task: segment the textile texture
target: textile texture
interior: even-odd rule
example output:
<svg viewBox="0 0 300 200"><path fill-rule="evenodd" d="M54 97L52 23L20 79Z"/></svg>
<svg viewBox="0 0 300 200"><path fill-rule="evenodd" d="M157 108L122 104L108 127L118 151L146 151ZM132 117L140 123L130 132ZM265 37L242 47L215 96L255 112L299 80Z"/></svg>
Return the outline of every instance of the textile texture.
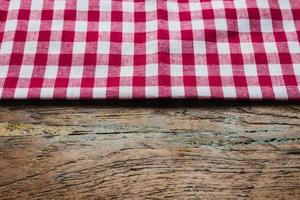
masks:
<svg viewBox="0 0 300 200"><path fill-rule="evenodd" d="M300 0L294 0L0 0L0 99L77 99L186 98L251 99L275 99L300 100Z"/></svg>

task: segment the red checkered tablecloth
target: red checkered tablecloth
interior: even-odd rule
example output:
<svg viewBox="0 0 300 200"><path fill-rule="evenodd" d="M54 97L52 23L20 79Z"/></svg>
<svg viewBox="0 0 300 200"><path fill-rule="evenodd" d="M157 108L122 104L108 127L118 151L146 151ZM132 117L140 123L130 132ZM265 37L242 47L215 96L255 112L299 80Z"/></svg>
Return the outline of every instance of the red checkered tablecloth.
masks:
<svg viewBox="0 0 300 200"><path fill-rule="evenodd" d="M238 99L300 99L300 0L295 0L0 0L0 99L66 99L155 98L205 98Z"/></svg>

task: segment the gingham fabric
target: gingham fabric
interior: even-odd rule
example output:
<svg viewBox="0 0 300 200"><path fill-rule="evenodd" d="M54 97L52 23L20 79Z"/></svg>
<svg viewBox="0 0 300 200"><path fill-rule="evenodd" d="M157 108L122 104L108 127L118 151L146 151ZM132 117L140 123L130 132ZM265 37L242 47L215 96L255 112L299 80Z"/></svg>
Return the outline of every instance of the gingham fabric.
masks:
<svg viewBox="0 0 300 200"><path fill-rule="evenodd" d="M232 99L300 99L300 0L295 0L0 0L0 99L66 99L157 98L209 98Z"/></svg>

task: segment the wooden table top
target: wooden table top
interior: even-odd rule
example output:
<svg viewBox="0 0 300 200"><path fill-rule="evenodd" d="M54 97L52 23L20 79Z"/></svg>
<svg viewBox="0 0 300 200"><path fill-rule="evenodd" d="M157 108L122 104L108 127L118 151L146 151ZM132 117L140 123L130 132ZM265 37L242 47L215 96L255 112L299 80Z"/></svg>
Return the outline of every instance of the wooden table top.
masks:
<svg viewBox="0 0 300 200"><path fill-rule="evenodd" d="M145 101L0 101L0 199L300 199L300 102L246 102L224 101L174 100L149 100Z"/></svg>

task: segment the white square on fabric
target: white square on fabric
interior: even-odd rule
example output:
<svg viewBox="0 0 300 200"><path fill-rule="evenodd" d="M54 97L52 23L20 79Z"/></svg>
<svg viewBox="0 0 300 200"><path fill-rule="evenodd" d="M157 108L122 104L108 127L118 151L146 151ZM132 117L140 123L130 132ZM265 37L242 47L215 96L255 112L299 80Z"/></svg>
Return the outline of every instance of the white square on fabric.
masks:
<svg viewBox="0 0 300 200"><path fill-rule="evenodd" d="M240 9L247 8L247 5L246 0L239 0L237 1L232 1L234 2L234 6L236 9Z"/></svg>
<svg viewBox="0 0 300 200"><path fill-rule="evenodd" d="M133 13L134 11L134 2L132 1L123 1L122 4L122 12L128 12Z"/></svg>
<svg viewBox="0 0 300 200"><path fill-rule="evenodd" d="M45 1L37 0L31 0L31 9L32 11L36 10L39 11L43 10L43 2Z"/></svg>
<svg viewBox="0 0 300 200"><path fill-rule="evenodd" d="M9 8L9 10L16 10L20 8L21 4L21 0L12 0L14 1L10 1Z"/></svg>
<svg viewBox="0 0 300 200"><path fill-rule="evenodd" d="M146 21L146 32L150 32L155 31L158 29L158 25L156 20L151 20L153 21Z"/></svg>
<svg viewBox="0 0 300 200"><path fill-rule="evenodd" d="M101 99L106 98L106 90L107 92L106 87L102 87L100 88L96 87L94 88L93 89L93 98L99 98Z"/></svg>
<svg viewBox="0 0 300 200"><path fill-rule="evenodd" d="M41 99L52 99L53 98L54 88L41 88L41 92L40 95Z"/></svg>
<svg viewBox="0 0 300 200"><path fill-rule="evenodd" d="M80 87L68 87L67 89L67 93L66 95L67 99L78 99L80 97L81 89Z"/></svg>
<svg viewBox="0 0 300 200"><path fill-rule="evenodd" d="M57 78L58 68L58 66L46 66L45 71L44 78L49 79L53 79Z"/></svg>
<svg viewBox="0 0 300 200"><path fill-rule="evenodd" d="M145 11L148 12L152 12L156 11L157 8L156 1L152 1L146 0L145 3Z"/></svg>
<svg viewBox="0 0 300 200"><path fill-rule="evenodd" d="M84 54L86 49L86 42L74 42L73 45L73 53L76 54Z"/></svg>
<svg viewBox="0 0 300 200"><path fill-rule="evenodd" d="M293 69L294 73L296 76L300 76L300 64L293 64Z"/></svg>
<svg viewBox="0 0 300 200"><path fill-rule="evenodd" d="M244 33L249 33L250 31L250 24L248 19L239 19L237 20L238 22L238 28L239 32Z"/></svg>
<svg viewBox="0 0 300 200"><path fill-rule="evenodd" d="M28 27L27 31L28 30L30 32L36 32L40 30L40 26L41 22L40 20L29 20Z"/></svg>
<svg viewBox="0 0 300 200"><path fill-rule="evenodd" d="M135 25L134 22L122 22L122 32L125 33L134 33L135 29Z"/></svg>
<svg viewBox="0 0 300 200"><path fill-rule="evenodd" d="M195 11L199 12L201 9L201 3L199 2L190 2L189 4L189 8L191 12Z"/></svg>
<svg viewBox="0 0 300 200"><path fill-rule="evenodd" d="M120 76L123 77L133 77L133 66L122 66L120 72Z"/></svg>
<svg viewBox="0 0 300 200"><path fill-rule="evenodd" d="M32 76L33 70L33 66L27 65L22 65L20 69L19 76L19 78L31 78Z"/></svg>
<svg viewBox="0 0 300 200"><path fill-rule="evenodd" d="M261 26L261 30L264 34L264 32L267 33L273 32L273 24L272 20L266 19L262 19L260 20Z"/></svg>
<svg viewBox="0 0 300 200"><path fill-rule="evenodd" d="M269 72L271 76L282 76L283 73L282 72L281 65L279 64L269 64Z"/></svg>
<svg viewBox="0 0 300 200"><path fill-rule="evenodd" d="M145 89L145 97L150 98L154 98L159 97L159 90L158 86L146 86Z"/></svg>
<svg viewBox="0 0 300 200"><path fill-rule="evenodd" d="M7 76L8 70L8 66L0 66L0 78L6 78Z"/></svg>
<svg viewBox="0 0 300 200"><path fill-rule="evenodd" d="M268 0L260 0L256 1L256 2L258 6L258 8L263 8L267 9L270 8Z"/></svg>
<svg viewBox="0 0 300 200"><path fill-rule="evenodd" d="M179 12L179 10L178 3L171 1L167 1L167 10L170 12Z"/></svg>
<svg viewBox="0 0 300 200"><path fill-rule="evenodd" d="M249 98L256 99L260 99L262 98L262 94L261 89L259 86L248 86L248 88Z"/></svg>
<svg viewBox="0 0 300 200"><path fill-rule="evenodd" d="M48 53L51 54L59 54L61 51L61 42L59 41L50 41L49 44Z"/></svg>
<svg viewBox="0 0 300 200"><path fill-rule="evenodd" d="M208 77L208 69L207 65L196 65L195 68L195 75L199 77Z"/></svg>
<svg viewBox="0 0 300 200"><path fill-rule="evenodd" d="M223 94L225 98L235 98L237 97L236 88L232 86L223 86L222 88Z"/></svg>
<svg viewBox="0 0 300 200"><path fill-rule="evenodd" d="M79 11L88 11L89 7L89 1L83 0L77 0L77 5L76 9ZM37 0L39 1L41 0Z"/></svg>
<svg viewBox="0 0 300 200"><path fill-rule="evenodd" d="M131 86L120 86L119 89L119 98L132 98L133 96L133 87Z"/></svg>
<svg viewBox="0 0 300 200"><path fill-rule="evenodd" d="M246 65L248 64L244 65L244 72L246 77L249 76L255 76L259 75L257 73L257 69L256 65Z"/></svg>
<svg viewBox="0 0 300 200"><path fill-rule="evenodd" d="M232 65L220 65L220 75L223 76L228 76L232 77L233 75Z"/></svg>
<svg viewBox="0 0 300 200"><path fill-rule="evenodd" d="M133 56L134 54L134 43L128 43L124 42L121 44L122 48L122 55L129 55Z"/></svg>
<svg viewBox="0 0 300 200"><path fill-rule="evenodd" d="M227 20L225 19L215 19L214 22L215 20L215 24L216 30L225 31L227 31L228 30L227 25Z"/></svg>
<svg viewBox="0 0 300 200"><path fill-rule="evenodd" d="M101 21L99 23L99 31L102 32L110 32L111 30L111 22L107 22Z"/></svg>
<svg viewBox="0 0 300 200"><path fill-rule="evenodd" d="M181 26L180 21L168 21L168 27L170 31L180 31L181 30Z"/></svg>
<svg viewBox="0 0 300 200"><path fill-rule="evenodd" d="M254 52L253 46L252 43L248 42L249 43L242 43L244 42L240 43L241 48L241 52L244 54L253 54Z"/></svg>
<svg viewBox="0 0 300 200"><path fill-rule="evenodd" d="M289 52L294 54L295 53L300 53L300 43L298 42L288 42Z"/></svg>
<svg viewBox="0 0 300 200"><path fill-rule="evenodd" d="M17 28L17 20L7 20L5 24L5 28L4 31L15 31Z"/></svg>
<svg viewBox="0 0 300 200"><path fill-rule="evenodd" d="M296 29L295 22L291 20L283 20L282 25L283 23L284 30L286 33L295 32L296 32Z"/></svg>
<svg viewBox="0 0 300 200"><path fill-rule="evenodd" d="M75 28L76 32L87 32L88 23L89 22L85 21L76 20L75 24Z"/></svg>
<svg viewBox="0 0 300 200"><path fill-rule="evenodd" d="M206 45L205 41L198 40L194 40L193 43L194 53L197 54L206 54Z"/></svg>
<svg viewBox="0 0 300 200"><path fill-rule="evenodd" d="M64 0L54 0L54 3L53 10L64 10L65 8L66 1Z"/></svg>
<svg viewBox="0 0 300 200"><path fill-rule="evenodd" d="M203 98L207 97L211 97L211 91L209 86L198 86L197 88L197 92L199 97L205 97Z"/></svg>
<svg viewBox="0 0 300 200"><path fill-rule="evenodd" d="M278 0L278 3L281 9L291 9L291 6L288 0Z"/></svg>
<svg viewBox="0 0 300 200"><path fill-rule="evenodd" d="M182 41L180 40L170 40L169 44L170 48L170 53L178 54L182 54Z"/></svg>
<svg viewBox="0 0 300 200"><path fill-rule="evenodd" d="M278 51L277 46L275 42L266 42L265 41L264 46L266 53L277 53Z"/></svg>
<svg viewBox="0 0 300 200"><path fill-rule="evenodd" d="M288 99L288 95L286 86L272 86L273 88L274 94L276 99L283 99L281 100L285 99Z"/></svg>
<svg viewBox="0 0 300 200"><path fill-rule="evenodd" d="M158 64L147 64L146 67L145 72L145 76L148 77L153 76L157 76L158 74Z"/></svg>
<svg viewBox="0 0 300 200"><path fill-rule="evenodd" d="M213 1L211 2L213 9L223 9L224 7L223 1Z"/></svg>
<svg viewBox="0 0 300 200"><path fill-rule="evenodd" d="M5 41L4 43L3 41L0 47L0 54L11 54L13 49L13 43L14 45L13 41Z"/></svg>
<svg viewBox="0 0 300 200"><path fill-rule="evenodd" d="M63 30L64 22L63 20L53 20L52 22L52 26L51 30L54 31L62 31Z"/></svg>
<svg viewBox="0 0 300 200"><path fill-rule="evenodd" d="M17 88L15 89L14 98L19 99L27 98L28 96L28 94L29 88Z"/></svg>
<svg viewBox="0 0 300 200"><path fill-rule="evenodd" d="M96 67L95 74L95 78L107 78L108 76L108 66L106 65L97 65Z"/></svg>
<svg viewBox="0 0 300 200"><path fill-rule="evenodd" d="M177 98L184 97L185 97L185 91L184 86L172 86L171 88L171 92L173 97L179 97Z"/></svg>
<svg viewBox="0 0 300 200"><path fill-rule="evenodd" d="M150 40L152 41L147 41L146 44L146 55L158 53L158 42L155 40Z"/></svg>
<svg viewBox="0 0 300 200"><path fill-rule="evenodd" d="M83 66L72 66L70 71L69 78L77 78L79 79L83 77Z"/></svg>
<svg viewBox="0 0 300 200"><path fill-rule="evenodd" d="M38 42L36 41L26 41L24 49L24 54L35 54L37 52L37 48Z"/></svg>
<svg viewBox="0 0 300 200"><path fill-rule="evenodd" d="M183 65L171 65L170 68L171 76L176 77L183 77Z"/></svg>
<svg viewBox="0 0 300 200"><path fill-rule="evenodd" d="M110 50L110 42L106 41L98 41L98 45L97 52L99 54L109 54Z"/></svg>
<svg viewBox="0 0 300 200"><path fill-rule="evenodd" d="M230 52L230 48L229 43L223 43L219 42L218 44L217 42L218 53L221 54L228 54L229 56Z"/></svg>
<svg viewBox="0 0 300 200"><path fill-rule="evenodd" d="M106 12L110 12L112 9L111 10L112 2L113 1L104 0L100 0L99 10L102 11Z"/></svg>
<svg viewBox="0 0 300 200"><path fill-rule="evenodd" d="M196 19L191 21L192 25L192 29L195 30L204 30L204 21L201 19Z"/></svg>

